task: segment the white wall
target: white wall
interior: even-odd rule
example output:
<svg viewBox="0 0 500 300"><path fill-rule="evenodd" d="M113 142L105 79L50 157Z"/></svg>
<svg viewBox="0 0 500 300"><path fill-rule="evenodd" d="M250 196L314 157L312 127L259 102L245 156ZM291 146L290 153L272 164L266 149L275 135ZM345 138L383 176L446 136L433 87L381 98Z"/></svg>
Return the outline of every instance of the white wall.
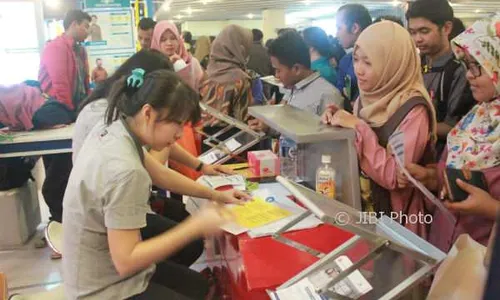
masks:
<svg viewBox="0 0 500 300"><path fill-rule="evenodd" d="M217 36L222 30L226 26L230 24L236 24L249 29L254 29L254 28L262 30L263 24L263 20L227 20L223 21L187 21L182 24L182 31L190 31L194 37L201 36L211 36L209 35Z"/></svg>

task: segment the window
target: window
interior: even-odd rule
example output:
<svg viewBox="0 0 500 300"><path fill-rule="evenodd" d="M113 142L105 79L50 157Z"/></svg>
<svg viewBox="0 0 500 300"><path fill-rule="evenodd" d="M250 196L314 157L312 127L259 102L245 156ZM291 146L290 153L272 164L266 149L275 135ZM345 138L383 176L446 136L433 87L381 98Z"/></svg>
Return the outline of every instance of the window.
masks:
<svg viewBox="0 0 500 300"><path fill-rule="evenodd" d="M0 1L0 84L5 85L18 83L28 79L37 79L38 75L39 61L39 45L36 14L35 3L30 1Z"/></svg>

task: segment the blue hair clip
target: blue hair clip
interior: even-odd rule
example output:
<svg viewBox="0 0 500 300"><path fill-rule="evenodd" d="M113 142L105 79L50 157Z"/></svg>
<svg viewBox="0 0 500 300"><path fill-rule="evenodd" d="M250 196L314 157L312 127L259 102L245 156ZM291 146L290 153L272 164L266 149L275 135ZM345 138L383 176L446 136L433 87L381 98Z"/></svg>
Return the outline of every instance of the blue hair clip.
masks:
<svg viewBox="0 0 500 300"><path fill-rule="evenodd" d="M127 86L131 88L135 88L137 89L141 87L144 83L144 80L145 70L141 68L137 68L133 70L132 69L132 73L127 79Z"/></svg>

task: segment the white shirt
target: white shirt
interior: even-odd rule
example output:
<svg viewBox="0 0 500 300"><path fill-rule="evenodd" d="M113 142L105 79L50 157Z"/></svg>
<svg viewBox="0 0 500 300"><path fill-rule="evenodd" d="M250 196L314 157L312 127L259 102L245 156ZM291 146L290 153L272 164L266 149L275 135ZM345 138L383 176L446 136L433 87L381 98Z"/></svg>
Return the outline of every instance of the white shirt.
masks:
<svg viewBox="0 0 500 300"><path fill-rule="evenodd" d="M76 157L64 197L63 206L63 245L65 252L63 259L64 289L67 299L99 300L104 299L126 299L134 295L142 293L147 287L155 269L154 265L125 278L119 275L113 263L110 252L107 233L107 229L131 230L146 227L146 214L150 212L148 200L152 182L143 165L143 151L137 139L129 129L127 124L120 119L110 125L98 124L92 130L81 147L81 151L85 154Z"/></svg>
<svg viewBox="0 0 500 300"><path fill-rule="evenodd" d="M75 124L72 145L73 156L72 157L73 163L74 163L82 146L87 137L94 127L98 124L104 124L105 114L108 107L108 101L105 99L100 99L89 104L85 106L79 114Z"/></svg>

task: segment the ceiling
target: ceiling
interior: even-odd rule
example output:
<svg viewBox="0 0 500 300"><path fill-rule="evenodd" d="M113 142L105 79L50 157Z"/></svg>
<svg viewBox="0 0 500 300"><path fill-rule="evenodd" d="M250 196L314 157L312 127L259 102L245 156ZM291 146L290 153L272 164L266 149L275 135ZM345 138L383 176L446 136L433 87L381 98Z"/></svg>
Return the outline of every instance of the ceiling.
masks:
<svg viewBox="0 0 500 300"><path fill-rule="evenodd" d="M262 18L262 11L268 9L285 9L287 13L313 11L310 18L316 18L314 11L321 11L333 16L337 8L346 3L361 3L371 10L386 9L392 7L405 5L404 1L380 0L363 0L359 1L345 0L336 1L328 0L154 0L156 7L159 8L157 17L161 19L167 18L182 21L204 21L213 20L246 19L252 18L257 19ZM482 0L478 1L472 0L451 0L452 4L454 8L456 15L463 18L468 18L481 17L482 14L500 11L500 0Z"/></svg>

